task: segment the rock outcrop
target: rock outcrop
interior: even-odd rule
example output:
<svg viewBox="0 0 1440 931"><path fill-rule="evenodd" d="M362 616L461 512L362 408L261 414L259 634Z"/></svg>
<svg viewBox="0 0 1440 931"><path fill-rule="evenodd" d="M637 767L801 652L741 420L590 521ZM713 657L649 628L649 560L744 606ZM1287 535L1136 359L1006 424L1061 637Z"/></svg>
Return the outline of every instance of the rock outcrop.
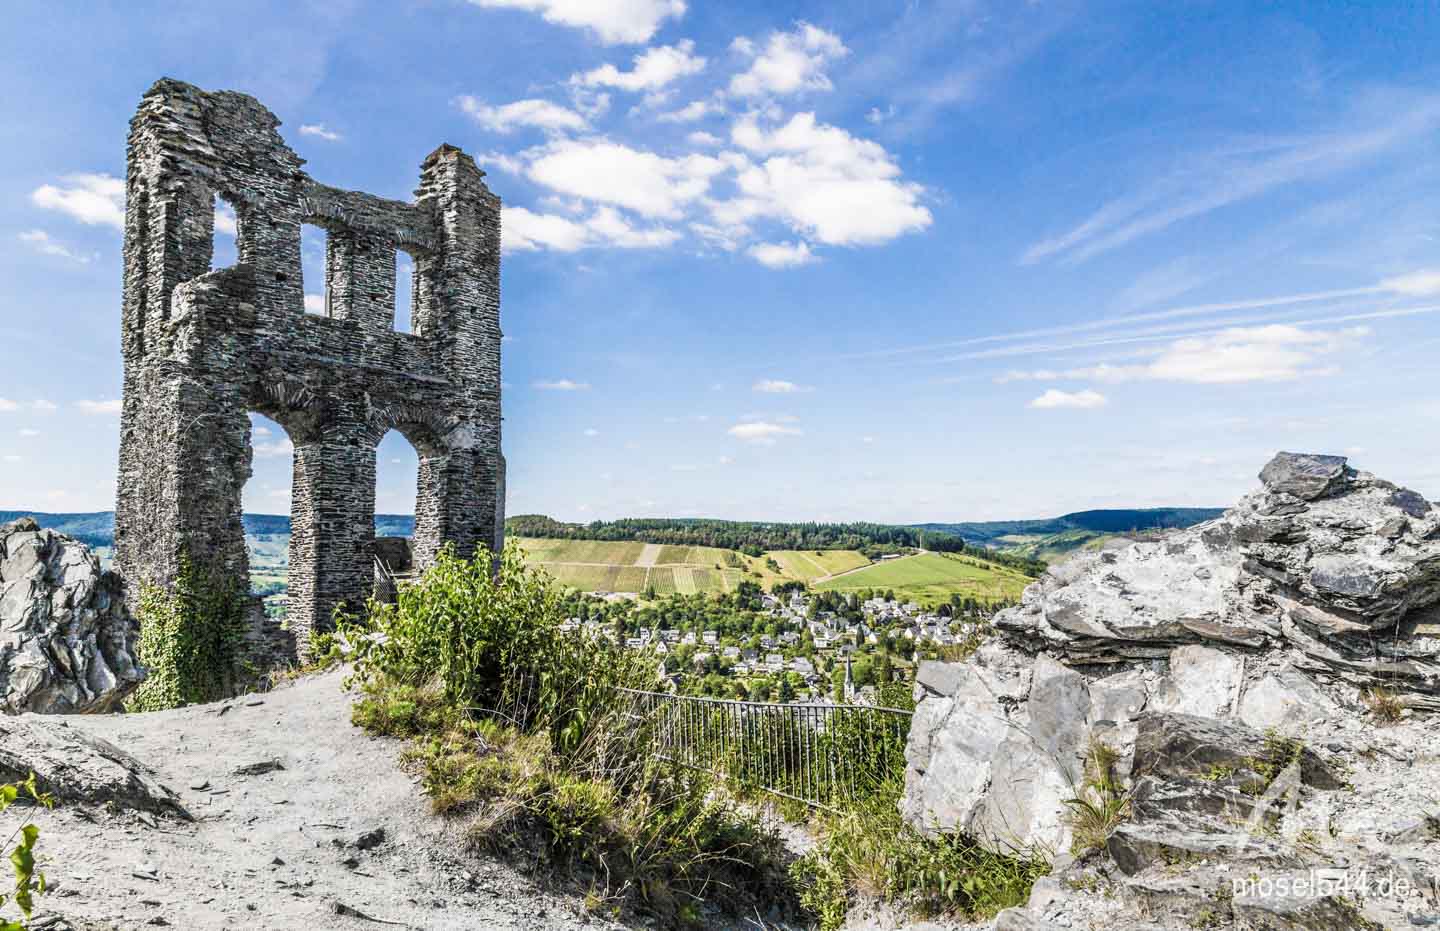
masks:
<svg viewBox="0 0 1440 931"><path fill-rule="evenodd" d="M125 609L120 580L114 574L102 571L97 557L84 544L56 532L42 529L30 518L0 525L0 710L7 712L73 713L114 710L145 676L138 662L139 627Z"/></svg>
<svg viewBox="0 0 1440 931"><path fill-rule="evenodd" d="M1060 564L1027 590L1021 605L995 616L996 635L963 664L921 664L902 812L925 832L965 832L995 850L1038 849L1055 859L1055 873L1037 885L1028 909L1003 913L996 928L1109 927L1323 928L1412 927L1440 913L1440 723L1428 713L1440 708L1440 513L1419 494L1349 467L1343 458L1280 453L1261 471L1262 488L1213 521L1148 542L1118 541Z"/></svg>

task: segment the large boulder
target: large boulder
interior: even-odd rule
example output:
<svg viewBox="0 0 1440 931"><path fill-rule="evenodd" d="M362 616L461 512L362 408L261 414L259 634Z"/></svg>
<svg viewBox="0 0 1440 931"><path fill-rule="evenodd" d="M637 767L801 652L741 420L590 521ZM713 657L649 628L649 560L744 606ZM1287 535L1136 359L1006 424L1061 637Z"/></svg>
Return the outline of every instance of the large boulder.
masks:
<svg viewBox="0 0 1440 931"><path fill-rule="evenodd" d="M1055 880L1037 886L1028 908L1007 911L996 927L1103 926L1117 928L1228 927L1338 928L1407 926L1440 912L1440 814L1432 787L1440 783L1440 734L1427 712L1440 710L1440 511L1417 493L1350 467L1342 457L1280 453L1261 472L1262 487L1217 519L1152 541L1116 541L1058 564L1027 589L1019 606L995 615L996 635L965 663L920 665L902 812L922 832L962 832L996 852L1026 849L1056 858ZM1349 898L1276 894L1272 885L1244 881L1287 874L1405 877L1417 894L1404 898L1359 894L1358 912Z"/></svg>
<svg viewBox="0 0 1440 931"><path fill-rule="evenodd" d="M145 675L138 661L139 626L126 610L119 578L101 569L98 558L84 544L54 531L41 529L32 519L24 518L0 526L0 710L7 712L73 713L115 710Z"/></svg>

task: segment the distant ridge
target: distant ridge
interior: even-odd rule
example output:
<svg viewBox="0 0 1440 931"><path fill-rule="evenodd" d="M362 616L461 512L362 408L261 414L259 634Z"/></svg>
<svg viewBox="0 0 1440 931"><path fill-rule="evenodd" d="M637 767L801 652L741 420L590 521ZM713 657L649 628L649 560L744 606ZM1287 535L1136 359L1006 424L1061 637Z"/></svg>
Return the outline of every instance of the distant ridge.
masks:
<svg viewBox="0 0 1440 931"><path fill-rule="evenodd" d="M1095 535L1123 534L1129 532L1184 528L1219 516L1224 510L1219 508L1150 508L1146 509L1099 509L1076 512L1048 519L976 522L935 522L906 525L911 527L951 534L971 544L1003 548L1007 545L1006 536L1045 537L1080 531ZM26 516L35 518L41 526L57 530L92 546L111 546L113 541L113 512L57 513L59 512L21 511L0 511L0 524ZM253 536L290 533L290 519L287 515L245 514L243 520L246 533ZM413 515L376 515L377 534L383 536L411 536L414 528Z"/></svg>
<svg viewBox="0 0 1440 931"><path fill-rule="evenodd" d="M60 513L29 511L0 511L0 524L24 517L32 517L43 527L61 532L91 546L109 546L113 544L114 512ZM285 515L247 514L242 517L245 534L252 536L290 533L290 517ZM377 536L412 536L414 528L414 517L410 515L376 515Z"/></svg>
<svg viewBox="0 0 1440 931"><path fill-rule="evenodd" d="M1032 536L1047 536L1081 529L1096 534L1118 534L1141 531L1184 528L1218 517L1225 511L1221 508L1151 508L1147 509L1098 509L1075 512L1051 519L978 522L930 523L912 525L920 528L954 534L971 543L991 545L1001 537L1017 535Z"/></svg>

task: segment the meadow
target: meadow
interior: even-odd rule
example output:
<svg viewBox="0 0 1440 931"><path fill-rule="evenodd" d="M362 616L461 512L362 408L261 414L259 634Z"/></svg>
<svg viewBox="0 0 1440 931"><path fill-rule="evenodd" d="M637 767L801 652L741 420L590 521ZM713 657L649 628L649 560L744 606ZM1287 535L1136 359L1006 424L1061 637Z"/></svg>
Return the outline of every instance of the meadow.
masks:
<svg viewBox="0 0 1440 931"><path fill-rule="evenodd" d="M864 589L893 590L897 597L930 606L949 600L953 593L987 602L1017 600L1024 588L1035 580L1015 570L961 554L927 553L921 555L886 561L814 585L815 590L848 592Z"/></svg>

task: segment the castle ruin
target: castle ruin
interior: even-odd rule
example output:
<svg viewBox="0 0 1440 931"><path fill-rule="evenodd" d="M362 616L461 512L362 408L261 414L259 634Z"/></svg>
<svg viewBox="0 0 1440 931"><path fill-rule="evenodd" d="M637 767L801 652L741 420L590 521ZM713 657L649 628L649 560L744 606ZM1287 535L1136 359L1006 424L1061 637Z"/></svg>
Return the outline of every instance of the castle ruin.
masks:
<svg viewBox="0 0 1440 931"><path fill-rule="evenodd" d="M197 568L248 589L249 564L241 517L242 490L252 471L251 411L281 424L294 447L288 609L289 628L303 654L311 631L328 627L335 608L362 606L374 583L376 446L389 429L398 430L416 448L419 461L413 560L422 569L448 541L463 555L502 545L505 469L501 448L499 285L500 202L469 155L445 144L425 158L413 204L333 188L312 180L277 131L279 120L252 97L161 79L145 94L131 124L128 148L123 314L124 396L115 535L115 564L134 592L141 581L173 582L183 555ZM321 226L327 234L324 314L305 312L301 267L301 224ZM234 266L211 270L217 200L234 208L238 259ZM411 333L396 332L396 250L413 258Z"/></svg>

